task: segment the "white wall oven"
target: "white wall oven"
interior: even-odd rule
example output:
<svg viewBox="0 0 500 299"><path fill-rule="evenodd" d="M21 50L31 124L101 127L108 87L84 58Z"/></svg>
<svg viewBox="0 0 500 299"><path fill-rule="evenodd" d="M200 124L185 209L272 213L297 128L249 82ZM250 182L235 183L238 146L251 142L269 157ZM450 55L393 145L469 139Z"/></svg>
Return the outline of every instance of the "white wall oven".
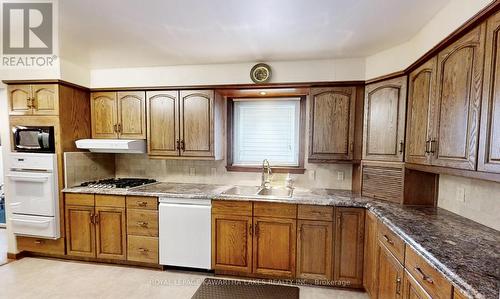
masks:
<svg viewBox="0 0 500 299"><path fill-rule="evenodd" d="M9 161L9 170L6 177L9 182L9 206L12 212L12 216L10 219L12 230L17 235L30 236L53 239L58 239L60 236L59 219L59 207L57 173L57 159L55 154L21 153L11 153Z"/></svg>

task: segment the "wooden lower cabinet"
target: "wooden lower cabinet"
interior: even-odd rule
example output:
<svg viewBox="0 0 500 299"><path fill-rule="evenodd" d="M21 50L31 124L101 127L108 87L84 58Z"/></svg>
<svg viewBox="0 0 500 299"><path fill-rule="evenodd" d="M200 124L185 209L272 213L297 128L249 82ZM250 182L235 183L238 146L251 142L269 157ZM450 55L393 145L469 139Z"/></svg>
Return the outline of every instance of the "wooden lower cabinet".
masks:
<svg viewBox="0 0 500 299"><path fill-rule="evenodd" d="M154 237L138 236L132 235L128 235L127 242L127 260L131 261L147 263L158 264L159 260L159 250L158 252L159 245L158 238Z"/></svg>
<svg viewBox="0 0 500 299"><path fill-rule="evenodd" d="M394 256L390 252L383 244L379 243L378 253L377 257L378 271L377 298L390 299L402 298L402 288L403 282L404 268Z"/></svg>
<svg viewBox="0 0 500 299"><path fill-rule="evenodd" d="M240 216L232 215L212 214L212 266L215 270L226 271L241 273L252 273L252 236L253 228L251 216Z"/></svg>
<svg viewBox="0 0 500 299"><path fill-rule="evenodd" d="M331 280L333 276L332 268L333 252L333 239L333 223L330 221L322 221L298 220L297 245L297 268L296 277L301 279L322 280Z"/></svg>
<svg viewBox="0 0 500 299"><path fill-rule="evenodd" d="M378 248L377 233L378 222L376 216L371 212L366 212L365 221L364 265L363 284L365 289L372 299L377 298L377 292L378 270L377 262Z"/></svg>
<svg viewBox="0 0 500 299"><path fill-rule="evenodd" d="M95 220L96 228L96 239L97 249L96 256L100 258L126 260L126 227L125 208L108 207L96 207L95 210L96 216Z"/></svg>
<svg viewBox="0 0 500 299"><path fill-rule="evenodd" d="M338 283L344 286L358 288L362 287L363 281L364 222L365 208L350 208L338 207L336 210L335 230L336 228L335 239L335 245L334 280Z"/></svg>
<svg viewBox="0 0 500 299"><path fill-rule="evenodd" d="M95 236L96 234L94 222L94 206L80 206L66 205L65 210L66 239L67 245L67 254L71 256L90 257L96 257L96 247Z"/></svg>
<svg viewBox="0 0 500 299"><path fill-rule="evenodd" d="M404 278L403 297L401 298L406 299L432 299L432 298L418 283L407 271L405 271Z"/></svg>
<svg viewBox="0 0 500 299"><path fill-rule="evenodd" d="M278 218L254 217L253 258L253 273L267 276L293 278L295 274L296 242L296 220L292 219Z"/></svg>

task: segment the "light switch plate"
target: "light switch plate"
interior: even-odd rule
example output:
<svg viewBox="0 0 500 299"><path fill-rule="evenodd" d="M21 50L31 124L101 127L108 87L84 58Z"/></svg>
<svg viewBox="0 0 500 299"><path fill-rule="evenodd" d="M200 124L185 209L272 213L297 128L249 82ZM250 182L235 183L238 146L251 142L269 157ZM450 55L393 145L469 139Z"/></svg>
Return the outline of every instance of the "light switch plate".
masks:
<svg viewBox="0 0 500 299"><path fill-rule="evenodd" d="M344 172L337 172L337 180L339 181L343 181L344 179Z"/></svg>

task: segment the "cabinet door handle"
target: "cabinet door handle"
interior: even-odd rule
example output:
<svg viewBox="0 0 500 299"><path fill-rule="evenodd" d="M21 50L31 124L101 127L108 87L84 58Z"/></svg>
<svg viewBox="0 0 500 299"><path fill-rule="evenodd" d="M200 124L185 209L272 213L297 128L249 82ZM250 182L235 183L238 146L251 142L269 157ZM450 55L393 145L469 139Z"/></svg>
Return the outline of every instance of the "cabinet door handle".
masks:
<svg viewBox="0 0 500 299"><path fill-rule="evenodd" d="M116 134L118 132L117 129L117 124L114 124L113 126L113 130Z"/></svg>
<svg viewBox="0 0 500 299"><path fill-rule="evenodd" d="M149 250L145 248L139 248L139 250L138 248L139 252L143 253L147 253Z"/></svg>
<svg viewBox="0 0 500 299"><path fill-rule="evenodd" d="M138 206L142 207L146 207L147 206L147 202L145 201L140 201L142 202L137 202Z"/></svg>
<svg viewBox="0 0 500 299"><path fill-rule="evenodd" d="M399 277L397 277L396 282L396 294L399 295L401 294L401 278Z"/></svg>
<svg viewBox="0 0 500 299"><path fill-rule="evenodd" d="M31 108L33 109L37 109L36 106L36 100L33 96L31 99Z"/></svg>
<svg viewBox="0 0 500 299"><path fill-rule="evenodd" d="M254 224L254 230L255 236L258 236L259 234L259 229L258 224Z"/></svg>
<svg viewBox="0 0 500 299"><path fill-rule="evenodd" d="M34 243L39 245L44 243L43 242L42 240L41 240L35 240Z"/></svg>
<svg viewBox="0 0 500 299"><path fill-rule="evenodd" d="M250 222L249 227L249 235L252 236L253 234L253 226Z"/></svg>
<svg viewBox="0 0 500 299"><path fill-rule="evenodd" d="M29 98L26 99L27 103L27 107L31 109L32 107L33 109L32 102L32 98L27 97Z"/></svg>
<svg viewBox="0 0 500 299"><path fill-rule="evenodd" d="M99 224L99 215L97 212L94 216L94 222L95 224Z"/></svg>
<svg viewBox="0 0 500 299"><path fill-rule="evenodd" d="M434 145L438 142L434 139L433 139L431 140L430 141L430 153L433 154L435 153L435 150Z"/></svg>
<svg viewBox="0 0 500 299"><path fill-rule="evenodd" d="M180 141L178 138L176 141L176 149L179 150L180 150Z"/></svg>
<svg viewBox="0 0 500 299"><path fill-rule="evenodd" d="M395 243L388 237L388 236L384 234L383 236L386 242L392 245Z"/></svg>
<svg viewBox="0 0 500 299"><path fill-rule="evenodd" d="M428 276L424 273L420 267L416 266L415 268L414 266L414 270L420 275L421 279L430 284L433 284L434 282L430 276Z"/></svg>
<svg viewBox="0 0 500 299"><path fill-rule="evenodd" d="M118 133L122 133L122 125L120 124L117 125Z"/></svg>
<svg viewBox="0 0 500 299"><path fill-rule="evenodd" d="M182 151L185 151L185 144L184 140L181 140L180 142L180 146Z"/></svg>
<svg viewBox="0 0 500 299"><path fill-rule="evenodd" d="M429 138L427 141L426 139L425 146L425 154L429 154L430 152L430 148L429 150L430 145L430 141L431 141Z"/></svg>
<svg viewBox="0 0 500 299"><path fill-rule="evenodd" d="M94 215L95 217L94 213L91 213L89 218L91 219L89 219L91 224L95 224L94 220L95 222Z"/></svg>
<svg viewBox="0 0 500 299"><path fill-rule="evenodd" d="M401 140L399 143L399 153L403 153L404 142Z"/></svg>

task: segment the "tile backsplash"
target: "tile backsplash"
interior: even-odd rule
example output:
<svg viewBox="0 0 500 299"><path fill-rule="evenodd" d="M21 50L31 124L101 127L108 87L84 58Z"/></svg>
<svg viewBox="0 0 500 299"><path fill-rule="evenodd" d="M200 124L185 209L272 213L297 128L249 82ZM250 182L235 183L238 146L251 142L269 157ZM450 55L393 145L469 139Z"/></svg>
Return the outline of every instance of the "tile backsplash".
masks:
<svg viewBox="0 0 500 299"><path fill-rule="evenodd" d="M482 224L500 231L500 183L491 182L467 178L445 175L441 175L439 182L439 189L438 206Z"/></svg>
<svg viewBox="0 0 500 299"><path fill-rule="evenodd" d="M65 178L65 186L68 187L76 186L82 183L82 182L114 177L115 175L115 159L114 154L104 154L84 152L64 152Z"/></svg>
<svg viewBox="0 0 500 299"><path fill-rule="evenodd" d="M131 154L116 154L115 160L116 170L116 177L136 177L153 178L160 181L184 183L224 184L237 185L260 185L261 173L249 172L228 172L226 169L226 160L216 161L174 160L150 159L147 155ZM352 164L312 164L306 162L305 166L306 170L305 174L291 174L294 181L294 185L298 187L344 189L351 189ZM274 174L272 179L274 186L283 183L287 174Z"/></svg>

